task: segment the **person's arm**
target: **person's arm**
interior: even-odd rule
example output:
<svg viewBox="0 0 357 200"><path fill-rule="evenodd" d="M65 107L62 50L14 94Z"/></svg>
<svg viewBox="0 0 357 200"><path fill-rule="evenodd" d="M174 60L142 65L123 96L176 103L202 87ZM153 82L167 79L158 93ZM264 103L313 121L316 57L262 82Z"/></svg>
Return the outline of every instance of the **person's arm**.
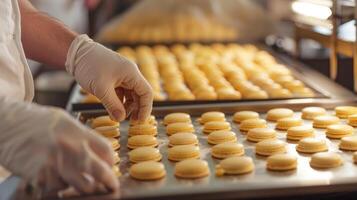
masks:
<svg viewBox="0 0 357 200"><path fill-rule="evenodd" d="M26 57L40 62L46 64L50 66L55 66L60 68L64 68L68 50L72 42L77 35L76 33L67 28L64 24L57 20L39 11L35 8L32 5L28 0L19 0L19 4L21 16L22 41Z"/></svg>
<svg viewBox="0 0 357 200"><path fill-rule="evenodd" d="M73 75L82 88L99 98L108 111L111 117L119 121L123 121L130 112L133 120L145 121L150 115L152 108L153 96L151 87L142 75L136 65L124 57L109 49L93 41L85 35L78 35L67 28L61 23L39 12L26 0L19 0L20 4L22 35L22 40L26 56L32 59L52 66L65 67L68 72Z"/></svg>

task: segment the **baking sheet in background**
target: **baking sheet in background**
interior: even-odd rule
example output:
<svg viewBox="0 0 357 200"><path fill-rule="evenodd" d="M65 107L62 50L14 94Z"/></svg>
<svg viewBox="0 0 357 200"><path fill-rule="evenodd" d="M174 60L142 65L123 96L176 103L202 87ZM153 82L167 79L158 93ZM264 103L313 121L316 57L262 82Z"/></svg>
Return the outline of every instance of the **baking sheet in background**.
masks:
<svg viewBox="0 0 357 200"><path fill-rule="evenodd" d="M122 133L120 141L121 145L120 154L122 160L120 166L123 176L120 177L121 183L121 195L123 199L181 199L185 197L201 199L219 199L233 197L237 199L251 197L257 198L268 197L272 197L297 194L297 192L312 193L316 194L323 193L350 191L357 187L357 167L352 160L352 152L339 151L338 146L339 140L328 140L329 149L342 155L344 160L344 165L338 168L325 170L316 170L310 167L309 163L310 155L304 154L298 154L295 149L296 142L292 142L288 141L288 152L298 156L298 169L294 171L280 172L270 172L265 169L265 157L255 156L254 143L245 141L245 136L240 133L236 124L232 123L231 119L231 115L227 115L227 120L231 123L233 131L237 133L238 141L244 144L247 156L253 157L256 168L253 173L240 176L235 176L215 177L215 166L220 160L212 159L210 155L210 146L206 140L207 136L201 132L201 126L196 121L196 117L202 113L198 109L192 114L197 136L200 142L201 158L208 161L210 169L211 175L205 178L194 180L177 179L173 174L174 163L167 160L167 136L165 132L165 128L161 122L161 117L174 111L167 109L160 109L160 111L154 111L154 115L158 116L158 139L160 143L159 147L160 151L163 155L163 162L167 170L167 174L166 178L156 181L137 181L129 177L127 170L130 165L127 156L128 149L126 147L128 122L122 123L120 128ZM89 118L106 113L103 111L87 111L80 114L80 119L84 121ZM230 110L225 113L231 113L237 110L247 110L247 107L232 107L224 109ZM325 138L324 129L316 129L316 136ZM278 131L278 138L286 141L284 131ZM335 104L329 104L325 107L330 108L335 106ZM275 123L269 123L269 127L274 128ZM174 112L184 111L188 110L184 110L175 109ZM298 111L294 116L301 117ZM299 110L302 108L292 107L292 109ZM214 106L207 110L216 110ZM311 124L311 121L305 121L306 124ZM266 118L263 113L260 118ZM271 108L266 107L265 111ZM333 110L329 112L333 115ZM263 108L257 110L260 112ZM285 105L280 106L290 107Z"/></svg>
<svg viewBox="0 0 357 200"><path fill-rule="evenodd" d="M262 45L257 45L257 47L263 50L266 50L277 59L278 62L286 65L292 72L295 78L303 82L316 93L316 97L312 98L291 98L297 100L312 99L312 101L319 101L322 99L351 99L356 98L354 94L346 89L330 80L326 77L319 73L298 62L297 62L286 56L276 53L267 47ZM275 99L253 100L241 99L243 100L225 100L203 101L160 101L154 102L154 107L166 106L187 105L196 105L224 103L241 102L250 102L254 101L264 103L280 100L292 100L290 99ZM69 101L67 105L67 110L71 112L92 109L103 109L102 105L97 103L91 104L92 103L86 104L80 102L83 97L83 95L79 93L80 89L77 84L72 91ZM116 45L111 45L112 49L116 49L120 46Z"/></svg>

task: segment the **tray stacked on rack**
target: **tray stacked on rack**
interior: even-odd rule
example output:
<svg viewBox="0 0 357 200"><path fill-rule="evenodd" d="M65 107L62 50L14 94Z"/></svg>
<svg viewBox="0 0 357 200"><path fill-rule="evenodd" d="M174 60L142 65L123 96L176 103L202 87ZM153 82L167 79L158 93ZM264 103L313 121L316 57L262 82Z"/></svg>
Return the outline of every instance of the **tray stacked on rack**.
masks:
<svg viewBox="0 0 357 200"><path fill-rule="evenodd" d="M336 139L330 139L326 137L326 129L322 129L314 128L315 137L326 140L329 152L334 152L341 156L343 160L343 164L339 167L327 169L318 169L310 166L311 154L303 154L296 151L297 142L287 140L286 135L286 131L281 131L277 130L277 139L286 143L287 154L296 155L298 164L296 170L283 171L279 172L267 170L266 165L267 157L256 155L255 149L256 143L247 141L247 134L240 131L240 125L232 121L232 116L234 112L244 110L258 111L260 119L266 119L266 112L272 108L283 107L293 109L295 112L293 117L301 119L301 109L305 106L310 106L313 104L299 105L282 104L280 105L269 105L253 107L236 104L218 108L214 106L201 108L196 107L191 110L183 108L160 108L152 113L156 116L158 133L157 138L159 142L158 149L163 156L161 162L165 165L166 175L164 178L154 181L140 181L131 177L129 173L129 169L132 164L129 160L128 155L129 150L127 146L129 122L125 121L120 124L121 136L119 140L121 145L120 154L121 161L119 165L122 174L119 178L121 182L121 199L181 199L185 197L199 199L226 199L233 198L237 199L254 198L262 198L302 194L320 194L334 192L342 192L353 191L357 185L357 166L353 161L353 152L339 149L340 140ZM202 132L203 125L198 122L198 117L206 111L220 111L225 113L226 121L230 123L232 130L236 135L239 143L244 145L245 155L252 158L256 169L253 172L242 175L216 176L216 166L221 161L212 157L211 154L212 145L208 144L207 139L208 136ZM164 116L173 112L185 112L190 114L192 123L195 129L194 134L199 138L200 159L207 161L210 171L210 175L206 177L195 179L185 179L179 178L174 174L174 170L176 162L169 161L168 156L168 136L162 120ZM85 124L89 119L106 114L103 110L89 111L79 113L79 119ZM327 114L332 116L335 115L333 108L342 102L336 102L319 105L328 109ZM268 121L267 124L273 131L276 127L276 123ZM303 120L303 125L312 126L312 120ZM347 124L347 119L341 119L340 124ZM119 196L114 196L113 200Z"/></svg>

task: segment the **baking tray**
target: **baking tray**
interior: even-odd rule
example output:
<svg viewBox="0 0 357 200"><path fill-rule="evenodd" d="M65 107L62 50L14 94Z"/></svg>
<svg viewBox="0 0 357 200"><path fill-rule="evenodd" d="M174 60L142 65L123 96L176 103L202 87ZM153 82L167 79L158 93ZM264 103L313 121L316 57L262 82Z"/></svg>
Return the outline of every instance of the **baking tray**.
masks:
<svg viewBox="0 0 357 200"><path fill-rule="evenodd" d="M285 55L279 54L275 52L269 48L263 45L255 45L261 49L266 50L277 59L278 62L284 64L289 67L292 72L293 76L297 79L305 83L307 87L311 88L315 93L316 96L312 98L300 98L278 99L251 100L247 99L239 100L225 100L203 101L154 101L154 107L166 106L187 105L205 105L221 103L243 102L261 102L262 104L279 100L297 100L314 99L319 102L322 99L351 99L355 98L355 94L350 91L337 84L321 74L294 60ZM72 91L67 106L67 110L71 112L93 109L103 109L103 106L99 103L93 103L85 104L80 102L83 96L80 92L80 88L77 84ZM114 45L114 49L119 46Z"/></svg>
<svg viewBox="0 0 357 200"><path fill-rule="evenodd" d="M120 153L121 159L120 168L123 175L119 178L121 183L120 199L154 199L158 200L190 198L191 199L227 199L266 198L306 194L325 194L333 192L340 192L357 191L357 165L353 164L352 157L352 152L339 151L338 146L339 140L327 140L329 146L329 150L341 154L344 160L344 165L335 169L321 170L317 170L310 167L309 163L310 155L304 154L298 154L295 149L296 142L286 141L286 134L282 131L278 131L278 138L288 143L288 152L298 156L298 170L283 172L275 172L267 171L265 167L265 157L255 155L254 144L245 140L245 135L241 134L237 125L232 122L231 115L234 111L243 110L266 111L273 107L261 107L256 109L242 106L238 107L234 106L222 108L217 108L213 106L209 108L202 109L196 108L194 112L190 112L199 141L199 145L201 152L201 158L208 162L211 174L209 177L193 180L178 179L173 174L174 162L168 161L167 156L167 136L165 132L165 128L162 124L162 117L168 113L177 112L186 112L189 110L183 109L160 109L153 112L158 121L158 132L159 148L163 156L162 162L167 170L167 175L164 179L156 181L138 181L129 177L127 170L130 165L127 155L128 149L126 148L128 123L123 121L120 128L122 133L120 140L121 146ZM208 110L219 110L225 112L227 119L232 124L232 131L236 132L238 137L238 142L242 143L245 147L246 155L252 157L256 168L254 172L246 175L217 177L215 175L215 165L219 163L219 160L211 158L210 153L210 149L211 145L207 144L207 135L203 134L201 130L201 126L196 122L197 116ZM84 122L90 118L105 114L103 110L81 112L78 115L79 119ZM357 105L357 102L337 102L319 106L328 108L332 108L337 105ZM315 129L317 137L325 137L323 129ZM297 111L302 108L298 106L280 105L281 106L288 107ZM108 199L119 199L119 194L112 196ZM301 112L296 112L294 116L299 117ZM269 123L269 127L274 128L274 123ZM261 117L265 119L265 114L261 112ZM305 124L311 124L311 121L304 121ZM333 111L328 111L333 115ZM276 104L274 107L280 107Z"/></svg>

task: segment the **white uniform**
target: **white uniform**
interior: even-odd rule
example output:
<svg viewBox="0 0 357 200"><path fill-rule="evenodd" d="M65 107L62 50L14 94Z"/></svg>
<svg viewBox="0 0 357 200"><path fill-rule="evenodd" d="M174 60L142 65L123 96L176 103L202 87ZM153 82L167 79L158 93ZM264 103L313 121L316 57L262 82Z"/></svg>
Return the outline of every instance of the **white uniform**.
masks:
<svg viewBox="0 0 357 200"><path fill-rule="evenodd" d="M33 99L34 93L33 79L25 57L24 51L21 42L21 30L20 21L21 19L17 0L3 0L0 4L0 74L0 96L4 96L13 100L24 101L30 101Z"/></svg>

